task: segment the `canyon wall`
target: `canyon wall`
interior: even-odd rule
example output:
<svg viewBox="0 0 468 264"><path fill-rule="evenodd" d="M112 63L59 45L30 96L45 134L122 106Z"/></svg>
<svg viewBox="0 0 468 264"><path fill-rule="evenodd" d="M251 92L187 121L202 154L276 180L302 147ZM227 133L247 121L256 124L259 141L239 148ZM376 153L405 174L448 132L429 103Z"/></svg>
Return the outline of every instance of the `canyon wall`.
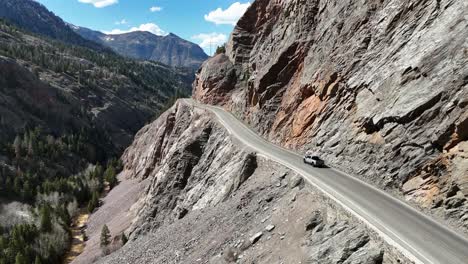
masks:
<svg viewBox="0 0 468 264"><path fill-rule="evenodd" d="M121 176L122 183L110 192L102 208L91 217L88 231L107 223L113 236L119 236L122 226L131 226L125 231L131 239L120 249L101 259L89 252L98 251L99 232L88 234L95 243L87 242L87 253L74 263L86 263L92 260L101 263L329 263L410 263L406 258L358 220L316 189L305 184L301 177L283 166L255 155L228 133L212 113L195 107L181 99L156 121L141 130L123 156L125 168ZM140 192L135 197L131 186L139 186ZM134 204L128 208L128 201L136 198ZM110 208L120 205L119 210ZM111 216L105 218L98 215Z"/></svg>
<svg viewBox="0 0 468 264"><path fill-rule="evenodd" d="M237 24L226 46L226 53L217 55L204 63L194 84L193 97L201 102L221 105L230 110L271 141L297 151L314 150L322 156L330 166L339 168L387 190L403 196L423 209L453 220L455 225L468 228L468 206L466 200L468 193L468 59L467 2L451 0L367 0L363 1L277 0L256 0Z"/></svg>

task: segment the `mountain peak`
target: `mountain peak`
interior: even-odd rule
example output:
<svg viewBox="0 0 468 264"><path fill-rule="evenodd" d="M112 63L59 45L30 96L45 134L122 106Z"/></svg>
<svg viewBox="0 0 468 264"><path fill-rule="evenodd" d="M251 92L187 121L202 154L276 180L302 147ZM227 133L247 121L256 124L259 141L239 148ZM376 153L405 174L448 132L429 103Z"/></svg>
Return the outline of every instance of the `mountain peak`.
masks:
<svg viewBox="0 0 468 264"><path fill-rule="evenodd" d="M166 36L166 37L170 37L181 38L179 36L171 32L167 35Z"/></svg>
<svg viewBox="0 0 468 264"><path fill-rule="evenodd" d="M193 69L198 69L201 65L209 56L196 44L181 38L172 32L165 36L159 36L147 31L137 31L120 34L107 35L100 32L95 31L85 28L79 27L75 31L83 37L109 47L121 55L137 59L157 61L173 67L185 67Z"/></svg>
<svg viewBox="0 0 468 264"><path fill-rule="evenodd" d="M80 28L80 27L70 23L65 22L65 24L69 27L74 30L79 30Z"/></svg>

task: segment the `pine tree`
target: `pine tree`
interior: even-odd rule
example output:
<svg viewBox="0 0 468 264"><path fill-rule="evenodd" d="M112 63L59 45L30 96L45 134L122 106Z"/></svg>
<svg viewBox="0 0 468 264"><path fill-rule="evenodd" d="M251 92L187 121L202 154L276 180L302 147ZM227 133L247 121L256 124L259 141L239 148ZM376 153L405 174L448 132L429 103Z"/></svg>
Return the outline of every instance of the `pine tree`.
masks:
<svg viewBox="0 0 468 264"><path fill-rule="evenodd" d="M106 170L104 174L104 177L107 182L108 182L111 189L115 186L117 185L118 181L116 176L116 172L114 166L112 165L110 165Z"/></svg>
<svg viewBox="0 0 468 264"><path fill-rule="evenodd" d="M40 229L45 232L50 232L52 229L52 221L50 213L50 209L49 206L43 206L40 211Z"/></svg>
<svg viewBox="0 0 468 264"><path fill-rule="evenodd" d="M18 252L15 259L15 264L29 264L27 259L26 256L25 256L20 252Z"/></svg>
<svg viewBox="0 0 468 264"><path fill-rule="evenodd" d="M63 222L64 223L68 226L71 224L71 220L72 220L64 203L61 207L60 205L55 209L57 210L57 214Z"/></svg>
<svg viewBox="0 0 468 264"><path fill-rule="evenodd" d="M122 233L122 237L121 238L123 246L124 245L128 242L128 239L126 235L124 234L126 233Z"/></svg>
<svg viewBox="0 0 468 264"><path fill-rule="evenodd" d="M4 250L8 248L8 242L4 236L3 236L3 232L0 232L1 236L0 234L0 263L1 264L3 263L1 262ZM1 225L0 227L1 229Z"/></svg>
<svg viewBox="0 0 468 264"><path fill-rule="evenodd" d="M18 135L17 135L14 141L13 145L17 160L18 159L21 157L21 151L22 141L20 136Z"/></svg>
<svg viewBox="0 0 468 264"><path fill-rule="evenodd" d="M33 140L32 136L29 140L28 147L28 154L31 158L34 154L34 149Z"/></svg>
<svg viewBox="0 0 468 264"><path fill-rule="evenodd" d="M15 193L20 194L22 190L22 185L19 174L18 176L14 178L13 189Z"/></svg>
<svg viewBox="0 0 468 264"><path fill-rule="evenodd" d="M29 132L25 132L23 136L22 145L21 145L23 149L27 149L28 148L29 138Z"/></svg>
<svg viewBox="0 0 468 264"><path fill-rule="evenodd" d="M226 51L225 45L221 45L223 46L218 46L216 50L216 54L224 54Z"/></svg>
<svg viewBox="0 0 468 264"><path fill-rule="evenodd" d="M91 213L93 212L95 208L99 206L99 195L96 191L94 192L93 192L91 200L88 203L88 204L87 208L89 213Z"/></svg>
<svg viewBox="0 0 468 264"><path fill-rule="evenodd" d="M103 167L99 164L97 164L94 170L93 174L93 178L96 178L102 180L103 176Z"/></svg>
<svg viewBox="0 0 468 264"><path fill-rule="evenodd" d="M22 196L24 200L29 201L33 200L34 194L33 195L33 190L29 181L30 180L26 180L23 185L22 194Z"/></svg>
<svg viewBox="0 0 468 264"><path fill-rule="evenodd" d="M102 228L101 232L100 243L101 248L106 248L110 243L110 232L106 224Z"/></svg>

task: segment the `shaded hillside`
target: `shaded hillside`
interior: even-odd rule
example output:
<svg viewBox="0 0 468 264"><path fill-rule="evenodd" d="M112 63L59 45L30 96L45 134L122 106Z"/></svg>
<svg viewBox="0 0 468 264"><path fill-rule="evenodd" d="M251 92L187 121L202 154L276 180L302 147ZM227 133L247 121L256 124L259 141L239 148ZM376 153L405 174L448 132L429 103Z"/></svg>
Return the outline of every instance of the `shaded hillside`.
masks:
<svg viewBox="0 0 468 264"><path fill-rule="evenodd" d="M278 1L256 0L238 23L231 36L226 54L218 55L205 63L199 73L194 88L194 97L203 102L224 105L270 140L299 151L311 149L321 154L329 164L361 177L383 188L394 191L409 200L441 217L449 216L458 225L468 228L468 158L466 154L468 146L468 36L466 16L467 5L465 1L445 0L402 1L398 0L376 1L328 1L282 0Z"/></svg>
<svg viewBox="0 0 468 264"><path fill-rule="evenodd" d="M78 207L87 208L91 213L99 204L99 197L106 181L110 187L116 184L115 176L121 166L116 158L131 142L134 134L176 98L188 93L190 86L179 73L168 67L154 62L143 62L124 58L111 52L101 52L78 46L73 46L25 32L9 23L0 20L0 200L0 216L9 213L2 210L3 201L18 201L29 205L29 209L6 222L0 222L0 263L32 263L37 260L43 263L59 263L69 241L68 226Z"/></svg>
<svg viewBox="0 0 468 264"><path fill-rule="evenodd" d="M2 23L0 45L0 54L6 57L2 59L3 68L6 74L2 74L5 84L2 88L4 92L4 99L8 95L11 100L5 100L3 104L9 111L20 112L7 115L10 131L18 131L26 120L32 123L43 122L54 131L62 131L67 129L61 120L62 127L54 125L50 121L52 114L42 113L47 111L60 113L62 120L70 120L73 124L82 121L75 113L82 113L85 119L82 123L89 123L89 118L95 119L100 126L106 126L106 131L114 137L114 141L120 145L127 145L130 141L133 134L163 106L168 99L177 93L186 94L189 89L190 85L182 81L183 77L166 66L157 63L132 61L110 53L99 53L89 49L67 46L57 42L51 42L38 37L25 34L17 29ZM70 115L66 108L75 108ZM14 105L24 105L25 107L11 107ZM32 117L36 117L39 121L35 122ZM44 115L49 118L39 118ZM19 92L24 88L26 92Z"/></svg>
<svg viewBox="0 0 468 264"><path fill-rule="evenodd" d="M158 36L148 32L133 32L115 35L107 35L103 33L80 27L70 26L83 37L109 47L119 54L133 58L147 60L157 61L173 67L186 67L196 70L208 57L202 49L197 45L181 38L171 33L166 36Z"/></svg>
<svg viewBox="0 0 468 264"><path fill-rule="evenodd" d="M0 0L0 18L3 18L31 32L36 33L71 44L82 46L99 50L105 50L104 46L86 39L76 33L59 17L48 10L41 4L32 0Z"/></svg>

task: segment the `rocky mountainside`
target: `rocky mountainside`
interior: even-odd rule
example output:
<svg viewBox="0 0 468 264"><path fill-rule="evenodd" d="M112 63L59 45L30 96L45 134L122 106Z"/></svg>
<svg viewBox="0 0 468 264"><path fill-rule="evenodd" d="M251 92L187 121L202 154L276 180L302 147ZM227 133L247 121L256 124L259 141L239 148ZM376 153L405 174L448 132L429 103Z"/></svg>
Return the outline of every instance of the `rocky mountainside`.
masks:
<svg viewBox="0 0 468 264"><path fill-rule="evenodd" d="M54 14L41 4L33 0L0 0L0 17L9 21L31 32L39 34L74 45L82 46L98 50L105 50L105 47L95 42L87 40L76 33L59 17Z"/></svg>
<svg viewBox="0 0 468 264"><path fill-rule="evenodd" d="M188 93L190 87L183 76L166 66L150 62L143 62L128 60L112 53L100 53L86 48L72 47L37 36L33 36L5 22L0 21L0 93L0 165L13 164L15 155L11 148L16 138L21 137L38 128L42 135L49 135L55 138L70 137L79 137L78 141L86 143L82 152L89 156L91 162L102 161L123 151L131 142L135 133L147 122L165 108L172 98ZM64 166L65 171L76 166Z"/></svg>
<svg viewBox="0 0 468 264"><path fill-rule="evenodd" d="M25 33L18 29L2 22L0 26L0 64L3 73L0 77L2 102L0 106L3 126L1 136L10 140L26 126L41 126L58 135L72 128L97 126L104 130L121 149L130 143L134 134L163 107L168 99L177 93L186 94L189 88L188 84L183 82L183 77L166 66L149 62L139 62L125 59L111 53L99 53L89 49L73 48Z"/></svg>
<svg viewBox="0 0 468 264"><path fill-rule="evenodd" d="M121 151L131 143L133 136L142 126L166 107L171 99L189 93L190 86L185 75L181 74L166 66L157 63L135 61L123 58L111 52L105 53L85 48L73 47L36 35L32 35L4 21L0 21L0 102L0 138L2 146L12 143L16 136L36 127L41 127L42 131L56 137L66 134L76 134L80 131L87 131L92 134L105 136L108 140L98 140L94 151L111 154ZM112 147L101 145L111 143Z"/></svg>
<svg viewBox="0 0 468 264"><path fill-rule="evenodd" d="M151 124L147 125L138 133L134 142L123 155L124 170L121 176L122 183L108 195L114 199L105 199L104 206L91 216L87 233L90 239L86 246L85 253L79 256L74 263L171 263L368 263L410 263L390 246L384 243L373 233L314 189L305 185L301 178L286 168L257 156L241 145L218 123L212 113L194 107L180 100L176 105ZM108 225L115 242L111 248L115 252L103 258L99 246L100 229L104 224ZM122 247L117 237L125 231L131 239ZM132 187L143 191L131 191Z"/></svg>
<svg viewBox="0 0 468 264"><path fill-rule="evenodd" d="M448 217L468 229L468 155L468 36L466 14L468 2L452 0L432 0L414 1L388 0L382 1L256 0L235 27L227 46L227 51L205 62L194 85L193 96L202 102L223 105L248 123L269 140L298 151L315 150L330 164L404 197L422 208L442 217Z"/></svg>
<svg viewBox="0 0 468 264"><path fill-rule="evenodd" d="M312 149L323 157L330 166L337 167L384 189L462 228L468 228L467 177L468 63L468 51L465 15L466 4L459 1L410 1L388 0L384 1L256 0L234 28L224 54L219 54L204 63L193 86L193 97L202 102L224 106L269 140L299 152ZM410 263L398 252L358 221L286 168L256 155L229 134L213 114L181 101L139 132L122 157L124 170L121 176L123 187L110 193L116 200L105 200L107 204L91 217L87 234L90 239L83 254L74 263L96 261L104 263ZM102 258L98 245L99 227L108 224L114 239L111 254ZM124 232L131 240L124 244L118 239Z"/></svg>
<svg viewBox="0 0 468 264"><path fill-rule="evenodd" d="M208 57L206 54L198 45L183 39L172 33L166 36L158 36L148 32L132 32L123 34L109 35L96 31L81 27L71 26L76 32L85 38L94 41L110 48L121 55L137 59L157 61L170 66L177 67L187 67L196 71Z"/></svg>

